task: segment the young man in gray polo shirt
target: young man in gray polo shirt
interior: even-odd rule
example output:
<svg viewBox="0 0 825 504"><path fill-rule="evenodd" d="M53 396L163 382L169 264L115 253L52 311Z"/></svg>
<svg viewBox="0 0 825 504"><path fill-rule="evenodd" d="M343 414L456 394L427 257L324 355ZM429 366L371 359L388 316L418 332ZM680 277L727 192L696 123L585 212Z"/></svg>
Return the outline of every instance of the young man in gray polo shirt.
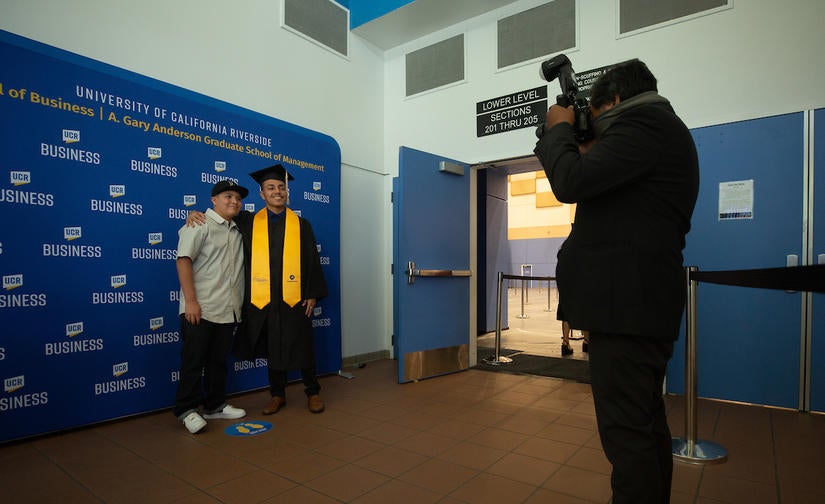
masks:
<svg viewBox="0 0 825 504"><path fill-rule="evenodd" d="M182 346L180 376L173 413L192 434L197 433L207 425L205 419L236 419L245 416L245 411L227 404L225 400L225 385L227 374L226 359L237 324L240 320L244 291L244 263L241 235L233 219L242 208L242 199L248 195L247 189L230 180L223 180L215 184L211 192L212 209L206 210L206 225L194 227L183 226L179 231L176 266L181 286L180 309ZM204 405L204 415L198 414L198 407Z"/></svg>

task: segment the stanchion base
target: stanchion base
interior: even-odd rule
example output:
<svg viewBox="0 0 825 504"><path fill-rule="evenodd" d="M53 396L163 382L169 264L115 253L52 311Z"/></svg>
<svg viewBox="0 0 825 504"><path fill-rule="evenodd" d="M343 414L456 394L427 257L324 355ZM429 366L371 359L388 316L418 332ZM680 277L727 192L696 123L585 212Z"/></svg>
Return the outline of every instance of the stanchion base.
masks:
<svg viewBox="0 0 825 504"><path fill-rule="evenodd" d="M500 356L497 360L495 356L491 356L483 359L486 364L493 365L498 365L511 363L514 361L509 357Z"/></svg>
<svg viewBox="0 0 825 504"><path fill-rule="evenodd" d="M697 440L690 444L687 439L683 437L681 438L672 438L672 452L674 460L688 463L705 465L722 463L727 460L727 452L725 448L718 444L710 441L702 440Z"/></svg>
<svg viewBox="0 0 825 504"><path fill-rule="evenodd" d="M526 319L530 317L527 315L516 315L515 318L524 319Z"/></svg>

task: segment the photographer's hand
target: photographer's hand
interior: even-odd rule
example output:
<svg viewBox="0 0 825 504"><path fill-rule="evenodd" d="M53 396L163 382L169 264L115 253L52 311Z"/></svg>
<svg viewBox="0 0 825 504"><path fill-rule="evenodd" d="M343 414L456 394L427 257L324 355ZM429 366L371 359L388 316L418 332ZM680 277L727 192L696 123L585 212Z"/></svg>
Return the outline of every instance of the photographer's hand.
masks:
<svg viewBox="0 0 825 504"><path fill-rule="evenodd" d="M548 129L562 122L566 122L573 126L575 119L574 111L572 106L566 108L558 105L553 105L547 110L545 124Z"/></svg>

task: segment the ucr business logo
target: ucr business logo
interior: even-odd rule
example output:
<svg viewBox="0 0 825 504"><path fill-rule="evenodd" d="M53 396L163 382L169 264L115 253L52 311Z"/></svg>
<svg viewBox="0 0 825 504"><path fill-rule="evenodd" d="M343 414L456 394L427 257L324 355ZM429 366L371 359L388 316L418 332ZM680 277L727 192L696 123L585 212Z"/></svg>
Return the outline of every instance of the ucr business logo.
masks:
<svg viewBox="0 0 825 504"><path fill-rule="evenodd" d="M321 243L317 243L316 246L317 251L319 254L320 264L323 265L328 265L332 262L330 256L320 255L322 251L322 247Z"/></svg>
<svg viewBox="0 0 825 504"><path fill-rule="evenodd" d="M175 260L177 256L177 249L171 249L144 247L133 247L131 250L131 259L156 260ZM149 244L153 247L163 242L163 235L159 232L149 233Z"/></svg>
<svg viewBox="0 0 825 504"><path fill-rule="evenodd" d="M184 206L188 207L195 206L197 203L197 199L196 195L184 195L183 198L183 202Z"/></svg>
<svg viewBox="0 0 825 504"><path fill-rule="evenodd" d="M119 275L115 275L110 277L111 283L111 287L116 289L125 286L127 279L125 274L121 274Z"/></svg>
<svg viewBox="0 0 825 504"><path fill-rule="evenodd" d="M42 405L48 403L48 393L44 391L43 392L29 393L7 397L0 397L0 411L5 411L13 409L25 408ZM23 388L25 384L25 375L20 375L15 377L7 378L4 381L4 388L5 392L11 394Z"/></svg>
<svg viewBox="0 0 825 504"><path fill-rule="evenodd" d="M62 129L62 139L64 143L68 144L75 143L80 141L80 130L74 130Z"/></svg>
<svg viewBox="0 0 825 504"><path fill-rule="evenodd" d="M82 228L78 226L74 227L64 227L64 239L68 241L76 240L82 237Z"/></svg>
<svg viewBox="0 0 825 504"><path fill-rule="evenodd" d="M63 145L58 145L45 142L40 142L40 152L41 156L96 165L100 165L102 157L100 153ZM61 135L61 139L64 144L71 144L80 142L80 132L76 130L63 129Z"/></svg>
<svg viewBox="0 0 825 504"><path fill-rule="evenodd" d="M147 150L147 154L148 158L152 160L159 159L162 157L162 148L154 147L148 147Z"/></svg>
<svg viewBox="0 0 825 504"><path fill-rule="evenodd" d="M245 203L244 206L244 210L251 212L255 212L255 204L253 203Z"/></svg>
<svg viewBox="0 0 825 504"><path fill-rule="evenodd" d="M21 274L16 274L14 275L6 275L2 277L2 281L3 289L8 291L24 286L23 275Z"/></svg>
<svg viewBox="0 0 825 504"><path fill-rule="evenodd" d="M320 327L331 327L332 323L330 317L326 317L320 318L323 313L322 307L316 306L313 311L313 315L314 317L311 324L313 328Z"/></svg>
<svg viewBox="0 0 825 504"><path fill-rule="evenodd" d="M31 191L17 190L13 188L9 189L0 188L0 203L3 202L14 204L24 204L38 206L48 206L50 207L54 205L54 195L50 194ZM17 187L32 183L31 173L27 171L10 171L10 182L13 187Z"/></svg>
<svg viewBox="0 0 825 504"><path fill-rule="evenodd" d="M94 384L94 389L95 395L100 395L143 388L146 386L146 378L142 376L130 378L109 381ZM112 373L115 378L119 378L126 374L129 370L129 362L121 362L123 363L113 364Z"/></svg>
<svg viewBox="0 0 825 504"><path fill-rule="evenodd" d="M319 181L314 181L312 187L314 192L303 191L304 200L311 201L323 204L330 204L330 196L319 192L322 188L322 183Z"/></svg>
<svg viewBox="0 0 825 504"><path fill-rule="evenodd" d="M61 339L57 341L44 342L44 355L49 356L65 356L71 354L101 351L104 347L104 340L101 338L84 339L75 337L83 333L84 329L84 323L82 322L67 323L65 327L67 339Z"/></svg>
<svg viewBox="0 0 825 504"><path fill-rule="evenodd" d="M114 185L109 185L109 194L111 198L117 198L122 197L126 195L126 189L125 185L116 185L112 184Z"/></svg>
<svg viewBox="0 0 825 504"><path fill-rule="evenodd" d="M97 245L87 245L56 243L42 243L42 252L44 257L69 257L92 258L98 258L102 257L102 247ZM64 227L63 232L64 241L72 241L81 239L83 235L81 226L75 226L73 227Z"/></svg>
<svg viewBox="0 0 825 504"><path fill-rule="evenodd" d="M169 331L163 332L158 330L164 327L164 317L156 317L149 320L149 327L152 332L147 334L139 334L133 336L133 343L135 347L148 346L161 344L176 343L180 341L180 335L179 331Z"/></svg>
<svg viewBox="0 0 825 504"><path fill-rule="evenodd" d="M225 171L226 171L227 167L226 162L224 161L215 161L214 164L214 170L219 173Z"/></svg>
<svg viewBox="0 0 825 504"><path fill-rule="evenodd" d="M47 306L47 297L45 293L23 293L21 294L0 294L0 308L42 307ZM4 291L9 291L20 288L24 285L23 274L16 274L14 275L6 275L2 277L2 283Z"/></svg>
<svg viewBox="0 0 825 504"><path fill-rule="evenodd" d="M66 324L65 328L66 330L66 336L71 338L80 334L84 332L84 322L80 321L81 322L70 323Z"/></svg>
<svg viewBox="0 0 825 504"><path fill-rule="evenodd" d="M126 195L126 189L125 185L119 184L113 184L108 186L109 195L111 200L90 199L90 208L92 211L116 214L137 215L142 215L143 211L142 204L138 203L132 203L112 200L120 198Z"/></svg>
<svg viewBox="0 0 825 504"><path fill-rule="evenodd" d="M131 303L142 303L144 296L143 291L120 291L116 292L92 292L92 304L108 304ZM124 273L119 275L114 275L110 277L110 284L113 289L118 289L126 285L127 278Z"/></svg>
<svg viewBox="0 0 825 504"><path fill-rule="evenodd" d="M23 388L25 385L25 376L23 375L4 379L4 390L8 393L12 393Z"/></svg>
<svg viewBox="0 0 825 504"><path fill-rule="evenodd" d="M31 176L30 172L26 171L10 171L10 183L14 186L18 186L27 184L31 183Z"/></svg>
<svg viewBox="0 0 825 504"><path fill-rule="evenodd" d="M113 377L119 377L127 373L129 367L128 362L121 362L123 363L113 364Z"/></svg>

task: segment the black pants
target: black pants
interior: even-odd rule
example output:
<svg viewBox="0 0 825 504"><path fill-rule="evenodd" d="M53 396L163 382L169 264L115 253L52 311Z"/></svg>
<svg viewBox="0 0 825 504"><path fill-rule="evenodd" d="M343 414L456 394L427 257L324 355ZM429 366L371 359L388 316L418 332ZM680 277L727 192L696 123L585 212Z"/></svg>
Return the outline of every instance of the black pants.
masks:
<svg viewBox="0 0 825 504"><path fill-rule="evenodd" d="M285 397L285 390L288 380L287 375L289 370L275 369L268 365L268 379L270 387L270 393L272 397ZM307 396L319 394L321 388L317 379L315 366L311 366L313 367L301 369L302 380L305 387L305 393ZM268 330L269 318L268 316L261 330L261 336L258 340L258 354L263 355L270 356L269 349ZM270 358L269 362L275 360Z"/></svg>
<svg viewBox="0 0 825 504"><path fill-rule="evenodd" d="M178 417L191 410L196 410L202 403L207 411L216 409L225 403L225 387L227 375L227 355L231 346L236 323L220 324L201 319L200 323L196 325L190 324L181 314L181 334L183 341L180 373L173 413Z"/></svg>
<svg viewBox="0 0 825 504"><path fill-rule="evenodd" d="M599 333L591 333L589 347L590 372L599 433L604 451L613 468L611 478L614 504L652 504L669 503L672 477L672 443L662 396L662 388L667 363L673 352L673 342L634 336Z"/></svg>
<svg viewBox="0 0 825 504"><path fill-rule="evenodd" d="M285 397L285 388L287 384L287 370L276 370L268 367L268 375L270 387L270 393L272 397ZM307 396L320 394L320 385L317 379L315 367L301 370L302 380L305 387L305 393Z"/></svg>

